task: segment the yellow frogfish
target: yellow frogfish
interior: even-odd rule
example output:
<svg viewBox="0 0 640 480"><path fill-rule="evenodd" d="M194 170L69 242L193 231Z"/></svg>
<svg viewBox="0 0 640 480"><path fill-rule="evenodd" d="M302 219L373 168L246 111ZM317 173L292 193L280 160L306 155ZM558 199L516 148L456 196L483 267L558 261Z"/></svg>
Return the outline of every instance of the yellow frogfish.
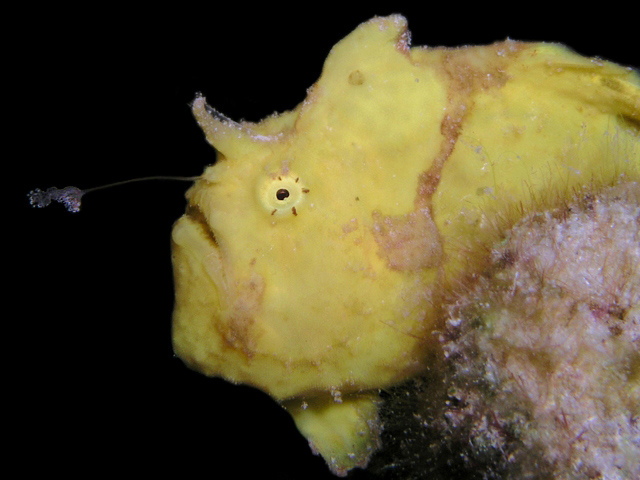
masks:
<svg viewBox="0 0 640 480"><path fill-rule="evenodd" d="M187 192L188 208L172 229L172 249L176 294L172 339L176 354L192 369L236 383L252 385L268 393L291 413L298 428L337 475L364 464L379 445L378 392L428 368L443 297L473 265L473 247L494 238L496 218L595 181L614 183L619 177L640 171L640 78L636 72L605 61L584 58L557 44L505 41L486 46L454 48L411 47L406 19L397 15L365 22L332 48L318 81L309 89L307 98L293 110L254 123L233 121L211 108L199 94L192 105L193 113L218 157ZM619 161L602 164L601 149L624 148Z"/></svg>

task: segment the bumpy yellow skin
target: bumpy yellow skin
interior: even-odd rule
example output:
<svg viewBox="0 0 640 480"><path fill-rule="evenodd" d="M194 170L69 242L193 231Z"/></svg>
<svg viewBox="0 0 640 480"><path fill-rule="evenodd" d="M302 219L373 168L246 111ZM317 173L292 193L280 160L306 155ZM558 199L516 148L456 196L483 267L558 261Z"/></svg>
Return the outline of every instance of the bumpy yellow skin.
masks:
<svg viewBox="0 0 640 480"><path fill-rule="evenodd" d="M514 205L590 182L594 175L609 181L621 173L639 169L640 82L636 73L610 63L582 58L561 46L507 41L489 46L454 49L409 48L405 18L394 16L365 22L331 50L318 81L298 108L255 124L233 122L207 106L202 96L195 99L192 109L209 142L218 150L218 158L189 191L187 213L176 222L172 235L176 298L173 335L175 352L189 366L203 373L257 386L288 407L302 432L338 474L366 462L377 441L375 392L421 370L432 346L431 334L445 287L468 267L463 239L490 234L494 212L504 212L506 203ZM602 165L598 150L614 143L627 150L621 165Z"/></svg>

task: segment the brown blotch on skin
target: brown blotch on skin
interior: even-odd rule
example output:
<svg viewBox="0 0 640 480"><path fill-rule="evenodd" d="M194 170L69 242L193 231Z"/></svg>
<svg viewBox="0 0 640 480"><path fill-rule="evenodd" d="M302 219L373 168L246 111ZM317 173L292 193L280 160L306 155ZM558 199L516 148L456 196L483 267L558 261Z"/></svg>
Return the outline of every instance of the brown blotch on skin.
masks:
<svg viewBox="0 0 640 480"><path fill-rule="evenodd" d="M347 234L352 232L358 229L358 222L356 218L352 218L350 221L342 225L342 230L344 234Z"/></svg>
<svg viewBox="0 0 640 480"><path fill-rule="evenodd" d="M379 247L379 255L387 261L390 268L398 270L416 270L424 268L431 268L440 265L443 259L443 248L439 232L428 208L422 208L405 215L393 216L384 216L377 212L373 212L373 229L374 237Z"/></svg>
<svg viewBox="0 0 640 480"><path fill-rule="evenodd" d="M239 282L235 287L240 294L236 296L236 300L233 306L233 313L229 316L229 320L226 324L220 325L218 319L214 319L214 324L219 325L222 336L227 344L237 350L241 350L249 359L254 355L256 348L256 333L253 327L255 323L255 318L261 307L263 299L264 289L264 282L261 276L254 273L250 278L243 282Z"/></svg>
<svg viewBox="0 0 640 480"><path fill-rule="evenodd" d="M348 79L348 84L356 86L361 85L364 83L365 79L363 73L358 70L354 70L349 74Z"/></svg>
<svg viewBox="0 0 640 480"><path fill-rule="evenodd" d="M487 46L434 49L442 51L442 59L441 68L448 78L449 91L457 95L468 96L479 89L484 90L502 87L508 80L506 69L508 63L513 61L511 57L517 56L522 50L527 48L528 43L507 40Z"/></svg>
<svg viewBox="0 0 640 480"><path fill-rule="evenodd" d="M255 341L250 334L251 327L255 320L251 317L237 316L231 316L223 335L225 342L231 347L237 350L241 350L249 359L253 356L255 348Z"/></svg>
<svg viewBox="0 0 640 480"><path fill-rule="evenodd" d="M418 182L418 188L415 202L416 208L429 208L431 198L436 191L441 178L441 173L445 163L452 153L454 149L462 128L461 123L466 109L457 108L457 115L454 116L447 114L442 121L441 126L441 133L444 137L441 144L440 150L434 159L430 167L420 175Z"/></svg>
<svg viewBox="0 0 640 480"><path fill-rule="evenodd" d="M517 54L525 45L518 42L506 41L494 44L490 50L486 47L453 49L443 48L439 70L445 79L445 83L448 87L448 105L440 127L442 138L440 149L427 170L419 178L418 189L415 203L417 208L428 207L432 196L437 189L444 164L453 152L462 128L465 119L473 109L474 105L472 98L474 93L479 90L485 90L502 87L508 79L505 70L505 63L508 57Z"/></svg>

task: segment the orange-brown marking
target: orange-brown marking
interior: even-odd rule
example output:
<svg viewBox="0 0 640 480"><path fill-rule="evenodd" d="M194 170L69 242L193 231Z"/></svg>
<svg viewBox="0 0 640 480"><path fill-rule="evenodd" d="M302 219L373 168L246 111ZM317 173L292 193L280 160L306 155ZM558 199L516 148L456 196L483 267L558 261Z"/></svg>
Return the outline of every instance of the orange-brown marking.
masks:
<svg viewBox="0 0 640 480"><path fill-rule="evenodd" d="M233 310L229 317L228 322L221 324L216 317L213 322L219 329L227 345L235 349L240 350L249 358L253 357L256 347L256 342L255 333L252 327L263 300L264 286L264 282L261 276L254 273L247 280L239 282L235 285L235 300L233 306Z"/></svg>
<svg viewBox="0 0 640 480"><path fill-rule="evenodd" d="M438 70L448 88L448 104L440 126L441 139L440 148L430 165L419 177L413 212L399 216L383 216L378 212L373 212L374 228L374 236L380 248L379 255L386 258L391 269L410 270L440 266L444 260L442 241L439 231L432 217L432 197L437 190L445 163L451 157L463 127L464 121L474 107L473 96L478 90L502 87L508 79L504 68L506 57L516 54L522 48L522 44L508 41L494 45L494 50L487 54L485 46L479 49L442 49Z"/></svg>
<svg viewBox="0 0 640 480"><path fill-rule="evenodd" d="M443 247L437 227L428 208L422 208L405 215L391 216L383 216L377 211L373 213L374 227L373 226L374 237L377 243L381 247L379 254L386 259L390 268L398 270L415 270L435 267L441 264L443 257Z"/></svg>

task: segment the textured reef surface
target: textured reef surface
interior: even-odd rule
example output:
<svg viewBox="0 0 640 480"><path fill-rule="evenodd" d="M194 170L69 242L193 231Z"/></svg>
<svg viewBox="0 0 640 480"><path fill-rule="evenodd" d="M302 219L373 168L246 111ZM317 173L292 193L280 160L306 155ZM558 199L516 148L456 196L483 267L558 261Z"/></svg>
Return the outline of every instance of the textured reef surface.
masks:
<svg viewBox="0 0 640 480"><path fill-rule="evenodd" d="M629 182L596 194L584 194L562 207L528 215L505 233L505 240L493 246L485 269L447 305L446 325L439 336L444 350L438 368L396 389L382 409L387 427L384 437L388 451L373 463L390 478L511 478L639 478L640 470L640 184Z"/></svg>

